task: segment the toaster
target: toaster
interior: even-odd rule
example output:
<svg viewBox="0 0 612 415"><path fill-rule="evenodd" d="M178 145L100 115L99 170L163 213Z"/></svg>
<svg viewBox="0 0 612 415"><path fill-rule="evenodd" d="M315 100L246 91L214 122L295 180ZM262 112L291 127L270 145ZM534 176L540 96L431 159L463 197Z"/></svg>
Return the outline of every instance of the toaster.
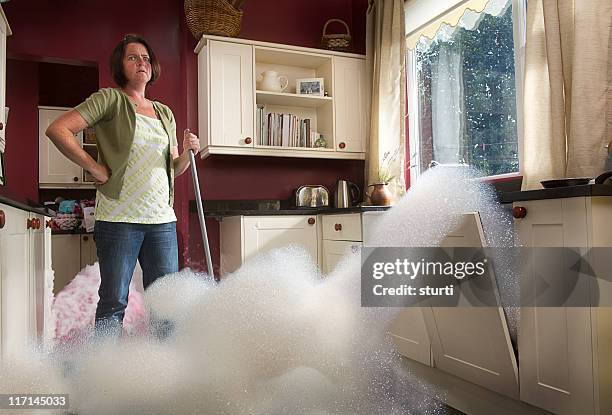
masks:
<svg viewBox="0 0 612 415"><path fill-rule="evenodd" d="M295 193L296 207L307 207L311 208L320 207L329 207L329 191L324 185L305 185L298 188Z"/></svg>

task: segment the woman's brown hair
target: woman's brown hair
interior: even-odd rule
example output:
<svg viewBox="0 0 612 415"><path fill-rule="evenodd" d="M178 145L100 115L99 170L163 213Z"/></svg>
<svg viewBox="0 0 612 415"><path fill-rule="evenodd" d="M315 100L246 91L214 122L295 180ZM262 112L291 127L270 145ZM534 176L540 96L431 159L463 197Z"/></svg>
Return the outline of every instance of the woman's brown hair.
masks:
<svg viewBox="0 0 612 415"><path fill-rule="evenodd" d="M110 66L111 74L114 80L120 87L124 87L127 83L127 79L125 76L123 69L123 59L126 46L131 43L140 43L146 47L150 60L152 75L147 85L154 83L154 81L158 79L161 73L161 67L154 52L144 38L139 35L133 34L128 34L117 44L112 53L110 59Z"/></svg>

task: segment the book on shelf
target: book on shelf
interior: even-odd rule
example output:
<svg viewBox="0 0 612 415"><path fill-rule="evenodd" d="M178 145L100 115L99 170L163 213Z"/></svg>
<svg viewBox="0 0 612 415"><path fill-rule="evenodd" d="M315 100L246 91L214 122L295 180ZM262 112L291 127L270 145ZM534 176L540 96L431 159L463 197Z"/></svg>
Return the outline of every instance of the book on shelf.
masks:
<svg viewBox="0 0 612 415"><path fill-rule="evenodd" d="M294 114L288 113L283 113L267 112L265 105L257 104L256 129L258 135L257 144L266 146L312 148L316 139L315 134L311 128L312 123L310 118L301 118Z"/></svg>

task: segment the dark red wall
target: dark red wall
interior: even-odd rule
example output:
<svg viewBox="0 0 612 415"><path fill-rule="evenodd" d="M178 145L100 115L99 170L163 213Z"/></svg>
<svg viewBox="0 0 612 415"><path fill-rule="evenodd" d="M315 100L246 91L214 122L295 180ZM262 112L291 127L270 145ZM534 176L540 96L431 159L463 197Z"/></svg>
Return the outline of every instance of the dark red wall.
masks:
<svg viewBox="0 0 612 415"><path fill-rule="evenodd" d="M34 62L16 61L8 59L7 63L6 92L6 105L10 108L6 134L5 164L6 186L0 187L0 191L3 195L24 202L28 199L38 201L38 69L38 64ZM12 88L11 85L18 85L18 88Z"/></svg>
<svg viewBox="0 0 612 415"><path fill-rule="evenodd" d="M326 21L333 18L337 18L345 21L349 27L351 35L355 40L352 44L351 51L358 53L365 53L365 7L367 7L367 0L291 0L269 1L251 0L245 2L242 26L240 37L248 39L318 48L321 43L322 30ZM343 25L336 23L330 23L327 33L344 33L345 29Z"/></svg>
<svg viewBox="0 0 612 415"><path fill-rule="evenodd" d="M162 66L162 77L149 90L149 97L161 100L173 109L179 133L187 127L197 131L197 72L196 55L192 52L197 42L187 29L184 21L182 0L131 1L115 0L35 0L4 2L3 7L13 31L7 42L8 56L14 58L53 61L76 61L98 64L100 87L112 86L107 60L112 49L125 33L138 33L144 36L154 48ZM214 157L197 163L204 199L285 199L291 197L292 190L302 184L322 183L331 186L338 177L363 183L363 161L348 161L242 157ZM323 24L329 18L340 17L350 25L354 41L352 51L365 52L365 9L368 0L249 0L245 3L241 38L312 47L319 47ZM178 219L178 234L183 264L201 264L201 248L190 249L189 241L199 239L199 231L189 219L188 202L193 197L190 177L186 174L177 179L175 207ZM24 197L37 197L37 127L29 131L20 131L19 143L23 156L18 159L16 150L7 149L7 179L9 183L20 174L16 166L28 166L29 174L23 177ZM11 87L17 82L21 90L23 82L32 83L35 91L36 76L28 77L27 72L19 73L8 67L7 95L17 108L22 99L11 95ZM21 115L26 123L35 126L38 117L24 111ZM213 224L210 229L212 245L218 245L218 227ZM11 123L17 117L11 108ZM0 191L8 195L9 187ZM9 126L7 141L11 139Z"/></svg>

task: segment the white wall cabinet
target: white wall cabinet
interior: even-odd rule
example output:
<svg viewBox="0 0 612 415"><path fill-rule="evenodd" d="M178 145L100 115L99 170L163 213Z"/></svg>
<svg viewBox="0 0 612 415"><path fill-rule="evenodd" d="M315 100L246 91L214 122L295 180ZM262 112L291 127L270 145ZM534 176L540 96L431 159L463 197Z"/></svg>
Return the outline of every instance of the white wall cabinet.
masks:
<svg viewBox="0 0 612 415"><path fill-rule="evenodd" d="M4 222L0 230L0 356L4 358L12 356L20 356L26 351L29 344L39 342L44 343L50 339L53 331L51 313L53 274L51 268L51 234L43 216L0 203L0 215Z"/></svg>
<svg viewBox="0 0 612 415"><path fill-rule="evenodd" d="M234 271L250 258L259 253L293 244L302 246L309 252L314 261L318 263L318 222L315 215L281 215L277 216L235 216L224 218L220 225L221 265L221 276Z"/></svg>
<svg viewBox="0 0 612 415"><path fill-rule="evenodd" d="M45 134L46 128L57 118L70 109L57 107L47 107L39 106L39 187L44 188L94 188L92 177L84 170L61 153L49 138ZM84 143L84 132L80 132L75 137L79 145L85 149L95 160L97 157L97 151L94 144Z"/></svg>
<svg viewBox="0 0 612 415"><path fill-rule="evenodd" d="M609 353L612 348L612 311L605 307L522 307L521 312L521 321L518 340L520 369L521 400L545 409L556 414L612 414L612 398L610 394L610 383L612 379L612 360ZM525 218L515 220L515 227L522 243L528 247L612 247L612 197L575 197L571 198L515 202L515 206L525 207L527 211ZM589 304L589 287L577 288L575 295L582 296L582 303ZM525 280L535 277L529 273L522 276Z"/></svg>
<svg viewBox="0 0 612 415"><path fill-rule="evenodd" d="M97 261L96 248L95 243L91 234L57 234L52 236L53 250L53 269L55 273L55 282L53 288L55 294L59 293L86 265L92 265Z"/></svg>
<svg viewBox="0 0 612 415"><path fill-rule="evenodd" d="M254 139L253 94L253 48L249 45L213 41L209 43L210 53L209 59L210 65L210 105L206 107L210 112L210 134L205 135L205 145L226 146L242 146L253 147Z"/></svg>
<svg viewBox="0 0 612 415"><path fill-rule="evenodd" d="M368 114L369 98L364 56L284 45L204 35L195 50L198 55L198 88L199 132L203 158L213 154L221 154L350 159L364 159L369 118ZM268 113L291 114L302 119L310 119L310 129L322 135L326 143L323 147L315 148L304 141L271 143L260 125L260 118L257 114L257 107L263 108L265 120ZM288 87L282 92L272 92L258 89L258 78L264 72L273 70L288 78ZM309 95L296 93L296 80L322 78L326 96Z"/></svg>
<svg viewBox="0 0 612 415"><path fill-rule="evenodd" d="M5 140L6 127L5 122L5 100L6 98L5 94L6 90L6 40L7 36L11 35L11 31L1 6L0 7L0 142Z"/></svg>
<svg viewBox="0 0 612 415"><path fill-rule="evenodd" d="M336 147L337 151L347 152L366 153L366 140L369 123L369 116L368 105L370 97L366 75L366 67L361 59L334 56L334 91L335 95Z"/></svg>

